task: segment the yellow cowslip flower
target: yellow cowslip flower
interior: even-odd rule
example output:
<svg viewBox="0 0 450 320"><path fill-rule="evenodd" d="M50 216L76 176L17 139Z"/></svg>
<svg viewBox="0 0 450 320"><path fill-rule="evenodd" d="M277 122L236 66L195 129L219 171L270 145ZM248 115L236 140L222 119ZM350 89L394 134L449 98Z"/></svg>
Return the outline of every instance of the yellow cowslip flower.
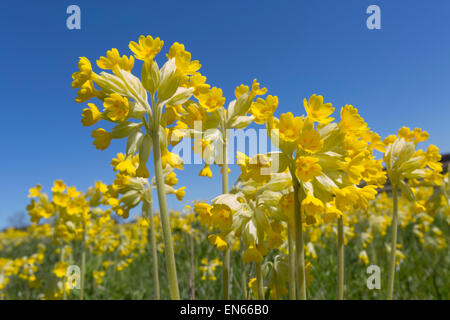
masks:
<svg viewBox="0 0 450 320"><path fill-rule="evenodd" d="M136 176L139 177L145 178L149 178L150 175L145 162L139 162L138 168L136 170Z"/></svg>
<svg viewBox="0 0 450 320"><path fill-rule="evenodd" d="M92 80L88 80L83 84L77 92L77 97L75 98L75 102L80 103L86 102L88 100L94 97L99 97L100 91L96 90L94 86L94 84Z"/></svg>
<svg viewBox="0 0 450 320"><path fill-rule="evenodd" d="M93 277L95 281L96 285L98 285L102 284L103 280L103 278L105 275L105 271L103 270L99 271L93 271Z"/></svg>
<svg viewBox="0 0 450 320"><path fill-rule="evenodd" d="M108 189L107 185L100 181L96 181L94 185L95 190L96 190L101 193L105 193L109 190Z"/></svg>
<svg viewBox="0 0 450 320"><path fill-rule="evenodd" d="M61 207L66 207L68 204L70 200L70 197L66 194L61 193L57 193L53 195L52 202Z"/></svg>
<svg viewBox="0 0 450 320"><path fill-rule="evenodd" d="M362 139L368 143L369 143L369 147L378 151L383 152L385 151L385 145L382 140L381 142L381 137L376 133L372 131L369 131L362 133L361 138L362 136Z"/></svg>
<svg viewBox="0 0 450 320"><path fill-rule="evenodd" d="M361 188L360 188L353 185L342 188L332 188L335 195L335 204L338 209L342 211L349 210L356 208L364 209L368 206L369 200L373 200L377 192L376 190L376 186L372 185L368 185Z"/></svg>
<svg viewBox="0 0 450 320"><path fill-rule="evenodd" d="M222 230L226 230L230 228L232 223L232 214L233 214L230 208L230 207L225 204L214 204L211 209L212 218L212 222L216 227L221 229Z"/></svg>
<svg viewBox="0 0 450 320"><path fill-rule="evenodd" d="M294 217L294 196L293 191L289 193L285 194L281 197L280 201L280 205L281 211L285 216L285 219L289 221L293 221Z"/></svg>
<svg viewBox="0 0 450 320"><path fill-rule="evenodd" d="M262 154L257 154L251 158L248 157L244 154L238 151L237 156L237 163L241 170L241 174L239 178L244 181L252 179L257 183L264 183L270 180L271 175L266 174L262 171L264 168L269 169L271 164L269 159L266 155Z"/></svg>
<svg viewBox="0 0 450 320"><path fill-rule="evenodd" d="M218 250L224 251L227 249L228 245L226 241L219 235L215 234L208 236L208 240L212 245L216 246Z"/></svg>
<svg viewBox="0 0 450 320"><path fill-rule="evenodd" d="M197 215L198 213L198 218L202 226L207 226L211 225L212 221L211 220L212 215L211 210L212 206L206 203L200 202L194 204L194 211Z"/></svg>
<svg viewBox="0 0 450 320"><path fill-rule="evenodd" d="M294 117L292 113L288 112L281 115L279 121L278 130L279 128L279 135L282 140L289 142L295 142L298 138L302 129L303 129L304 121L301 117Z"/></svg>
<svg viewBox="0 0 450 320"><path fill-rule="evenodd" d="M442 186L443 184L443 176L440 172L433 170L427 170L424 177L424 181L431 184L438 186Z"/></svg>
<svg viewBox="0 0 450 320"><path fill-rule="evenodd" d="M56 180L55 182L54 180L54 185L51 190L55 193L63 193L66 188L66 187L65 183L61 180Z"/></svg>
<svg viewBox="0 0 450 320"><path fill-rule="evenodd" d="M408 142L403 138L398 138L395 142L388 146L384 156L384 160L386 164L388 176L392 184L397 187L402 187L404 192L408 192L407 184L405 185L405 179L411 180L424 178L427 174L430 178L432 176L427 171L435 171L439 174L442 169L442 165L438 164L436 160L440 159L438 152L437 147L431 147L427 153L422 150L416 150L417 146L413 141ZM428 161L427 157L430 157Z"/></svg>
<svg viewBox="0 0 450 320"><path fill-rule="evenodd" d="M173 171L171 172L169 172L165 177L165 184L172 186L176 185L178 182L178 180L175 172Z"/></svg>
<svg viewBox="0 0 450 320"><path fill-rule="evenodd" d="M67 269L69 265L65 262L61 262L61 261L54 267L53 272L58 278L62 278L66 276Z"/></svg>
<svg viewBox="0 0 450 320"><path fill-rule="evenodd" d="M424 155L425 155L426 163L424 164L432 169L432 170L441 172L442 170L442 164L440 161L442 157L437 146L433 145L429 145Z"/></svg>
<svg viewBox="0 0 450 320"><path fill-rule="evenodd" d="M77 88L81 87L84 83L90 80L93 80L95 76L94 72L92 71L92 67L90 61L85 57L81 57L78 59L80 59L78 63L79 71L76 72L72 74L73 81L72 82L72 88Z"/></svg>
<svg viewBox="0 0 450 320"><path fill-rule="evenodd" d="M248 288L251 289L254 294L255 295L256 295L258 288L257 279L255 278L251 278L248 283Z"/></svg>
<svg viewBox="0 0 450 320"><path fill-rule="evenodd" d="M116 179L113 182L112 188L113 187L115 189L119 189L123 188L127 186L129 182L129 176L119 173L116 175Z"/></svg>
<svg viewBox="0 0 450 320"><path fill-rule="evenodd" d="M103 105L104 106L104 110L108 118L114 121L122 121L126 120L130 109L128 99L116 93L112 93L109 97L105 98Z"/></svg>
<svg viewBox="0 0 450 320"><path fill-rule="evenodd" d="M322 201L314 196L313 194L309 193L308 193L306 197L302 200L301 204L301 208L306 215L306 219L305 220L308 225L314 224L317 221L315 217L323 213L325 209L325 207Z"/></svg>
<svg viewBox="0 0 450 320"><path fill-rule="evenodd" d="M386 146L388 146L392 144L397 140L397 136L395 135L390 135L383 140L383 144Z"/></svg>
<svg viewBox="0 0 450 320"><path fill-rule="evenodd" d="M249 87L245 85L241 84L240 86L236 87L235 91L234 92L236 99L237 99L244 94L248 92L249 92Z"/></svg>
<svg viewBox="0 0 450 320"><path fill-rule="evenodd" d="M367 124L364 120L358 113L358 109L350 105L345 105L341 110L340 117L341 115L341 120L338 125L342 132L359 134L368 130Z"/></svg>
<svg viewBox="0 0 450 320"><path fill-rule="evenodd" d="M164 42L158 37L154 39L149 35L146 38L143 34L139 38L139 44L133 41L130 42L129 45L130 50L135 54L136 59L141 60L152 60L159 52L162 49Z"/></svg>
<svg viewBox="0 0 450 320"><path fill-rule="evenodd" d="M207 120L208 116L208 115L205 109L201 106L191 101L189 101L184 105L185 107L185 112L183 115L183 123L185 123L189 128L193 129L195 121L200 121L203 123Z"/></svg>
<svg viewBox="0 0 450 320"><path fill-rule="evenodd" d="M137 157L127 157L122 153L117 153L117 158L113 158L110 163L113 168L114 171L118 171L122 173L125 173L129 175L135 175L136 173L136 167L137 161L138 163Z"/></svg>
<svg viewBox="0 0 450 320"><path fill-rule="evenodd" d="M428 140L429 136L429 133L419 128L414 128L413 132L414 136L414 141L416 144Z"/></svg>
<svg viewBox="0 0 450 320"><path fill-rule="evenodd" d="M254 79L252 83L252 87L251 92L254 96L259 95L265 95L267 92L267 88L260 88L260 83L257 82L257 79Z"/></svg>
<svg viewBox="0 0 450 320"><path fill-rule="evenodd" d="M355 187L356 189L356 197L357 195L356 207L360 209L366 209L369 204L369 200L374 200L377 193L376 186L374 185L368 185L361 188L359 187Z"/></svg>
<svg viewBox="0 0 450 320"><path fill-rule="evenodd" d="M186 192L185 191L186 187L184 187L186 186L182 187L176 190L175 195L178 201L182 201L184 197Z"/></svg>
<svg viewBox="0 0 450 320"><path fill-rule="evenodd" d="M206 84L206 77L202 75L198 72L197 71L194 75L189 78L188 88L189 87L194 89L193 94L196 98L197 97L201 94L203 94L207 93L210 88L210 84Z"/></svg>
<svg viewBox="0 0 450 320"><path fill-rule="evenodd" d="M269 249L274 249L280 247L284 242L283 236L282 236L280 232L275 232L273 227L268 231L268 236L267 240Z"/></svg>
<svg viewBox="0 0 450 320"><path fill-rule="evenodd" d="M367 252L364 250L362 250L359 254L358 256L359 260L359 262L367 266L368 264L369 266L369 258Z"/></svg>
<svg viewBox="0 0 450 320"><path fill-rule="evenodd" d="M327 124L335 119L329 116L334 112L334 108L333 108L331 103L323 103L323 96L313 94L309 99L309 101L306 100L306 97L303 101L304 105L308 118L312 120L323 124Z"/></svg>
<svg viewBox="0 0 450 320"><path fill-rule="evenodd" d="M117 49L115 48L111 48L113 49L107 51L106 57L101 56L97 62L98 67L99 67L106 70L110 69L114 70L114 68L119 67L119 68L129 72L131 71L134 65L134 57L132 56L128 57L124 55L121 58Z"/></svg>
<svg viewBox="0 0 450 320"><path fill-rule="evenodd" d="M321 150L323 146L323 141L321 140L319 132L318 132L312 127L308 127L310 128L304 128L298 138L297 142L301 149L302 149L307 152L311 153L315 153Z"/></svg>
<svg viewBox="0 0 450 320"><path fill-rule="evenodd" d="M296 161L296 175L299 180L303 182L307 182L311 180L316 176L318 176L322 174L322 169L317 158L308 156L300 156Z"/></svg>
<svg viewBox="0 0 450 320"><path fill-rule="evenodd" d="M406 142L409 142L413 140L414 136L414 132L410 130L411 129L407 127L403 127L398 130L398 136L399 138L403 138Z"/></svg>
<svg viewBox="0 0 450 320"><path fill-rule="evenodd" d="M161 158L162 166L164 169L168 165L173 168L179 169L182 170L183 168L183 162L179 155L176 154L169 151L168 150L168 149L161 146Z"/></svg>
<svg viewBox="0 0 450 320"><path fill-rule="evenodd" d="M39 183L38 185L35 185L37 186L29 189L29 193L28 197L34 198L32 197L37 197L39 196L42 189L42 187Z"/></svg>
<svg viewBox="0 0 450 320"><path fill-rule="evenodd" d="M201 67L201 65L198 60L191 61L191 53L185 50L184 45L177 42L175 42L171 47L167 56L168 59L175 58L175 63L177 71L181 72L184 76L194 75Z"/></svg>
<svg viewBox="0 0 450 320"><path fill-rule="evenodd" d="M261 253L255 245L250 245L243 254L242 257L243 262L249 263L253 262L258 263L262 262L264 259L263 255Z"/></svg>
<svg viewBox="0 0 450 320"><path fill-rule="evenodd" d="M107 199L107 204L112 207L115 208L115 207L119 207L120 205L120 199L116 198L112 198L112 197Z"/></svg>
<svg viewBox="0 0 450 320"><path fill-rule="evenodd" d="M207 177L212 178L212 172L210 166L211 165L205 164L204 168L199 172L199 176Z"/></svg>
<svg viewBox="0 0 450 320"><path fill-rule="evenodd" d="M278 106L279 101L277 96L267 95L266 100L259 98L251 104L248 112L254 116L254 122L258 124L262 124L273 116L273 114Z"/></svg>
<svg viewBox="0 0 450 320"><path fill-rule="evenodd" d="M355 189L352 185L344 188L334 188L333 190L335 194L335 204L338 209L342 211L351 209L353 205L356 201L356 196Z"/></svg>
<svg viewBox="0 0 450 320"><path fill-rule="evenodd" d="M30 220L33 222L37 223L39 222L41 218L47 219L51 217L54 213L54 209L53 205L50 203L44 206L38 206L30 205L32 206L27 206L28 213L30 216Z"/></svg>
<svg viewBox="0 0 450 320"><path fill-rule="evenodd" d="M109 146L112 138L112 135L104 129L100 128L93 130L91 136L95 139L93 143L96 147L97 149L104 150Z"/></svg>
<svg viewBox="0 0 450 320"><path fill-rule="evenodd" d="M185 111L183 106L181 105L166 105L165 110L162 116L166 126L168 126L172 124L176 121L181 119ZM177 123L177 126L179 126L179 123ZM173 129L171 128L165 128L168 129Z"/></svg>
<svg viewBox="0 0 450 320"><path fill-rule="evenodd" d="M212 112L219 108L223 106L225 102L225 98L223 96L222 91L220 88L214 87L211 89L206 93L199 96L198 99L201 106L206 109L207 112Z"/></svg>
<svg viewBox="0 0 450 320"><path fill-rule="evenodd" d="M96 105L92 103L88 103L88 108L83 109L82 114L82 118L81 123L82 121L83 126L91 126L95 124L102 118L102 114L98 109Z"/></svg>
<svg viewBox="0 0 450 320"><path fill-rule="evenodd" d="M86 201L83 195L70 201L69 202L66 209L68 214L70 215L83 214L87 214L89 211L89 205Z"/></svg>
<svg viewBox="0 0 450 320"><path fill-rule="evenodd" d="M362 174L365 170L365 164L368 155L365 150L359 153L353 157L347 157L342 161L338 161L338 165L345 173L346 171L349 181L353 184L359 184L362 178Z"/></svg>
<svg viewBox="0 0 450 320"><path fill-rule="evenodd" d="M323 216L324 222L329 223L341 217L342 215L342 211L341 211L336 207L335 202L336 201L330 201L332 202L327 202L326 205L325 212Z"/></svg>
<svg viewBox="0 0 450 320"><path fill-rule="evenodd" d="M116 213L118 215L125 219L127 219L129 216L129 208L128 208L121 206L120 207L114 208L113 209Z"/></svg>

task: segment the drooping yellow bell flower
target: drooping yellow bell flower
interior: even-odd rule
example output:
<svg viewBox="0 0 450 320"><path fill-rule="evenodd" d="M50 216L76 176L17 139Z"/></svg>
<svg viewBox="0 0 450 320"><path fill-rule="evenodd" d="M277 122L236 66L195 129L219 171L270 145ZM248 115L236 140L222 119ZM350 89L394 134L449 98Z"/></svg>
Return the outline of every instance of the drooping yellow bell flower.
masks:
<svg viewBox="0 0 450 320"><path fill-rule="evenodd" d="M88 108L83 109L82 113L82 117L83 117L81 121L84 126L91 126L95 124L102 118L102 114L98 109L96 105L92 103L88 103Z"/></svg>
<svg viewBox="0 0 450 320"><path fill-rule="evenodd" d="M296 161L296 174L297 178L304 182L308 182L309 181L315 177L321 175L322 171L322 169L317 158L308 156L300 156Z"/></svg>
<svg viewBox="0 0 450 320"><path fill-rule="evenodd" d="M213 245L217 247L217 249L221 250L222 251L226 250L228 246L227 242L219 235L215 234L208 236L208 241Z"/></svg>
<svg viewBox="0 0 450 320"><path fill-rule="evenodd" d="M122 121L126 120L130 109L129 103L127 98L120 95L116 93L112 93L109 97L105 98L103 105L104 105L104 111L107 117L113 121Z"/></svg>
<svg viewBox="0 0 450 320"><path fill-rule="evenodd" d="M112 138L112 135L104 129L100 128L98 128L93 131L91 135L95 140L93 142L97 149L104 150L109 146Z"/></svg>

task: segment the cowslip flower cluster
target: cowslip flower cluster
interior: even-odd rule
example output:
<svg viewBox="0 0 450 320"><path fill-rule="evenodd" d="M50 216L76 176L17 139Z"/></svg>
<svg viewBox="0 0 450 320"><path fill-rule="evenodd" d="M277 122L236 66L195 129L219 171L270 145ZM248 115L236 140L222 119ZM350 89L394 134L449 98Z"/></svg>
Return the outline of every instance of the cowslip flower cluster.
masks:
<svg viewBox="0 0 450 320"><path fill-rule="evenodd" d="M359 114L357 109L350 105L342 106L340 114L341 118L339 122L333 122L332 114L334 110L331 103L324 103L322 96L312 95L309 100L303 99L306 116L296 117L290 112L281 115L279 119L274 118L268 127L277 139L273 139L278 145L282 152L286 164L299 182L302 193L301 207L304 214L306 224L310 225L341 217L343 211L366 207L369 201L375 197L377 187L382 186L386 180L385 174L382 169L382 160L376 160L373 150L384 151L384 146L379 135L370 130L367 124Z"/></svg>

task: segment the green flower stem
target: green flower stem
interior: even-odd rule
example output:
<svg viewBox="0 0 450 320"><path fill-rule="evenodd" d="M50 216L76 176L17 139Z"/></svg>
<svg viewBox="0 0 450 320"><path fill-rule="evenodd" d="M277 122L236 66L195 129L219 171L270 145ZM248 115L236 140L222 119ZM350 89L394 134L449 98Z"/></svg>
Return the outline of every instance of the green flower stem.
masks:
<svg viewBox="0 0 450 320"><path fill-rule="evenodd" d="M258 293L257 291L257 296L259 300L264 300L264 290L262 272L261 267L261 263L257 262L255 266L256 270L256 275L257 287Z"/></svg>
<svg viewBox="0 0 450 320"><path fill-rule="evenodd" d="M371 250L371 256L372 256L371 258L373 259L373 263L376 265L378 264L378 260L375 244L375 237L374 237L371 242L370 246Z"/></svg>
<svg viewBox="0 0 450 320"><path fill-rule="evenodd" d="M80 300L84 300L85 279L86 265L86 226L87 225L83 224L83 235L81 247L81 276L80 295Z"/></svg>
<svg viewBox="0 0 450 320"><path fill-rule="evenodd" d="M66 280L66 276L64 276L62 280L63 282L63 300L67 300L66 289L65 287L67 279ZM64 249L64 245L63 245L60 250L60 261L63 262L64 262L64 255L65 251ZM29 299L29 286L27 286L27 299Z"/></svg>
<svg viewBox="0 0 450 320"><path fill-rule="evenodd" d="M171 299L176 300L180 299L177 276L173 245L172 239L172 235L166 198L162 165L161 159L160 140L159 127L155 128L152 135L153 143L153 150L155 174L157 191L160 210L162 228L165 248L165 252L168 274Z"/></svg>
<svg viewBox="0 0 450 320"><path fill-rule="evenodd" d="M229 283L230 267L230 263L231 249L227 248L224 253L223 256L223 299L225 300L229 300Z"/></svg>
<svg viewBox="0 0 450 320"><path fill-rule="evenodd" d="M338 233L337 237L338 257L338 289L337 296L338 300L343 300L344 298L344 274L345 276L344 268L344 230L343 217L341 216L338 220Z"/></svg>
<svg viewBox="0 0 450 320"><path fill-rule="evenodd" d="M243 300L247 300L248 298L247 283L247 279L245 267L245 264L242 259L240 259L241 271L241 277L242 295L243 296L242 298Z"/></svg>
<svg viewBox="0 0 450 320"><path fill-rule="evenodd" d="M195 254L194 249L195 251L194 242L194 236L191 230L191 233L187 236L189 237L190 257L191 270L189 279L190 289L190 298L191 300L195 300Z"/></svg>
<svg viewBox="0 0 450 320"><path fill-rule="evenodd" d="M396 259L397 239L398 217L398 193L397 188L394 184L392 187L393 195L393 209L392 232L392 237L390 257L388 285L387 299L392 301L395 273Z"/></svg>
<svg viewBox="0 0 450 320"><path fill-rule="evenodd" d="M228 178L228 149L226 131L223 125L222 135L223 139L223 143L222 156L223 154L222 163L222 193L226 195L229 191ZM231 252L231 248L228 246L224 253L223 264L223 300L229 300L230 296L229 288L230 284L230 268Z"/></svg>
<svg viewBox="0 0 450 320"><path fill-rule="evenodd" d="M299 182L295 174L295 168L291 167L291 174L293 182L294 192L294 218L295 238L296 258L297 278L297 282L298 300L306 300L306 277L305 270L304 249L303 228L301 206L301 200L299 196L299 192L302 192Z"/></svg>
<svg viewBox="0 0 450 320"><path fill-rule="evenodd" d="M153 270L154 286L154 290L155 300L160 300L160 287L159 282L158 259L157 250L156 237L155 226L153 213L152 202L144 202L143 206L143 210L146 210L145 215L149 220L150 241L152 257ZM151 188L150 193L151 195Z"/></svg>
<svg viewBox="0 0 450 320"><path fill-rule="evenodd" d="M292 224L288 221L288 249L289 253L288 260L289 270L288 268L289 274L289 300L295 300L296 293L295 290L295 252L294 245L293 232L292 228L293 228Z"/></svg>

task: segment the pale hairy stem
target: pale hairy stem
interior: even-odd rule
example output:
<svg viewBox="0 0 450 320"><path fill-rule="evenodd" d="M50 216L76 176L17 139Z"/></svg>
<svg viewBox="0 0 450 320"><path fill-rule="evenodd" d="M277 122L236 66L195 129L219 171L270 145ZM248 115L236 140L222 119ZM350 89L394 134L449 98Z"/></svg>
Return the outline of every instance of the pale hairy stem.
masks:
<svg viewBox="0 0 450 320"><path fill-rule="evenodd" d="M153 151L156 185L160 210L162 230L163 232L165 254L168 274L170 294L171 299L176 300L180 299L177 276L172 237L169 215L167 204L163 173L161 157L160 142L159 128L154 128L152 136L153 142Z"/></svg>
<svg viewBox="0 0 450 320"><path fill-rule="evenodd" d="M344 231L343 218L342 216L338 218L338 233L337 238L338 260L338 289L337 296L338 300L343 300L344 298Z"/></svg>
<svg viewBox="0 0 450 320"><path fill-rule="evenodd" d="M190 287L190 298L191 300L195 300L195 263L194 240L194 236L191 231L191 233L187 236L189 237L190 257L190 261L191 267L189 283Z"/></svg>
<svg viewBox="0 0 450 320"><path fill-rule="evenodd" d="M154 287L155 300L160 300L160 289L159 280L158 261L157 248L156 237L156 233L153 213L152 202L148 202L143 208L146 212L145 216L147 216L149 220L150 241L152 258L153 269Z"/></svg>
<svg viewBox="0 0 450 320"><path fill-rule="evenodd" d="M262 272L261 263L259 262L255 264L256 272L257 290L257 296L259 300L264 300L264 289Z"/></svg>
<svg viewBox="0 0 450 320"><path fill-rule="evenodd" d="M294 192L294 217L295 239L296 262L297 276L297 290L298 294L297 298L300 300L306 300L306 275L305 268L304 249L303 228L301 206L301 201L299 196L299 192L301 191L299 182L295 174L295 169L291 167L291 174L293 182Z"/></svg>
<svg viewBox="0 0 450 320"><path fill-rule="evenodd" d="M392 301L393 296L393 292L395 273L396 260L397 242L398 215L398 194L397 187L393 184L393 210L392 229L392 233L390 259L388 279L388 284L387 299Z"/></svg>
<svg viewBox="0 0 450 320"><path fill-rule="evenodd" d="M82 252L81 255L81 277L80 296L80 300L84 299L85 282L86 262L86 226L84 223L83 228L83 237L81 247Z"/></svg>
<svg viewBox="0 0 450 320"><path fill-rule="evenodd" d="M288 258L289 270L289 299L291 300L295 300L296 298L296 289L295 268L295 251L294 244L293 231L293 227L291 222L288 222L288 248L289 254Z"/></svg>
<svg viewBox="0 0 450 320"><path fill-rule="evenodd" d="M222 193L226 195L229 191L228 178L228 149L226 133L225 127L223 125L223 130L222 135L223 139L222 152ZM230 268L231 252L231 248L229 247L224 251L223 264L223 299L227 301L230 297L229 286L230 288Z"/></svg>
<svg viewBox="0 0 450 320"><path fill-rule="evenodd" d="M241 269L241 280L242 292L243 300L247 300L248 296L247 298L247 278L245 264L242 259L240 259Z"/></svg>

